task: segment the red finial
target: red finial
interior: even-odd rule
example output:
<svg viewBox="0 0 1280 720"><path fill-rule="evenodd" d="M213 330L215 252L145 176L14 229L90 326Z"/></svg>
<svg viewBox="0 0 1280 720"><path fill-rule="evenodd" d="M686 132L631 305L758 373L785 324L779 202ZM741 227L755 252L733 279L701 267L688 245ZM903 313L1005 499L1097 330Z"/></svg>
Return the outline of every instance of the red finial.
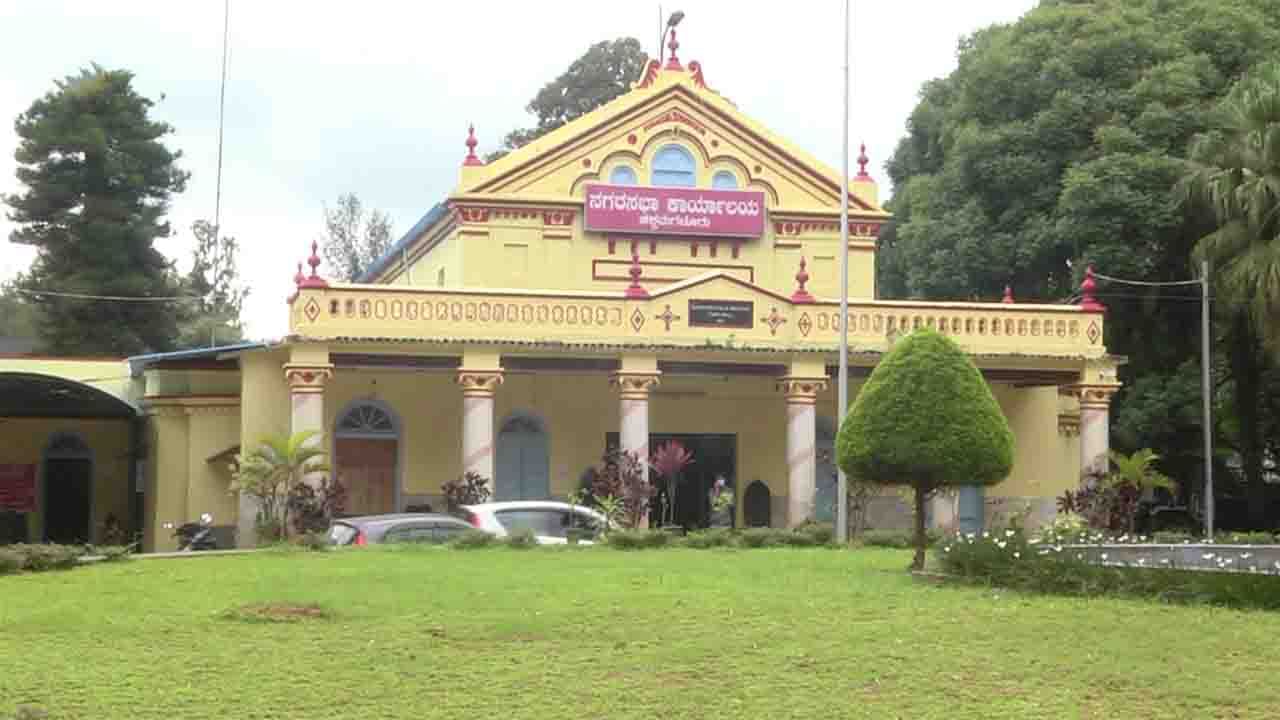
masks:
<svg viewBox="0 0 1280 720"><path fill-rule="evenodd" d="M297 271L294 277L294 281L296 286L300 286L305 279L302 269L302 262L297 262Z"/></svg>
<svg viewBox="0 0 1280 720"><path fill-rule="evenodd" d="M1004 294L1002 299L1002 303L1007 304L1012 304L1015 302L1013 297L1012 290L1010 285L1006 285L1004 289Z"/></svg>
<svg viewBox="0 0 1280 720"><path fill-rule="evenodd" d="M317 270L322 261L318 256L318 243L314 240L312 244L311 254L307 261L311 272L310 276L303 279L298 283L298 288L321 288L328 287L327 282L319 276ZM301 264L299 264L299 271L298 276L301 277Z"/></svg>
<svg viewBox="0 0 1280 720"><path fill-rule="evenodd" d="M860 181L872 181L873 179L867 172L866 167L869 162L869 158L866 154L866 147L864 142L860 147L860 153L857 159L858 164L860 169L856 179Z"/></svg>
<svg viewBox="0 0 1280 720"><path fill-rule="evenodd" d="M625 297L629 299L645 299L649 297L648 292L640 285L639 280L642 274L642 269L639 258L638 252L633 252L632 260L629 272L631 279L631 283L626 290Z"/></svg>
<svg viewBox="0 0 1280 720"><path fill-rule="evenodd" d="M483 165L483 162L479 159L475 153L475 149L478 143L475 137L474 130L474 125L469 125L468 136L465 143L468 149L468 153L464 160L464 165L471 166Z"/></svg>
<svg viewBox="0 0 1280 720"><path fill-rule="evenodd" d="M670 55L665 66L666 70L684 70L676 54L679 44L676 38L676 29L672 27L670 33L670 37L667 46L670 51Z"/></svg>
<svg viewBox="0 0 1280 720"><path fill-rule="evenodd" d="M795 277L798 286L791 296L791 302L798 304L804 304L813 303L816 299L806 290L805 286L810 277L806 270L807 262L803 256L800 261L800 267Z"/></svg>
<svg viewBox="0 0 1280 720"><path fill-rule="evenodd" d="M1081 298L1080 307L1087 312L1105 312L1105 306L1098 301L1095 296L1096 284L1093 267L1090 263L1086 270L1085 277L1081 286L1082 297Z"/></svg>

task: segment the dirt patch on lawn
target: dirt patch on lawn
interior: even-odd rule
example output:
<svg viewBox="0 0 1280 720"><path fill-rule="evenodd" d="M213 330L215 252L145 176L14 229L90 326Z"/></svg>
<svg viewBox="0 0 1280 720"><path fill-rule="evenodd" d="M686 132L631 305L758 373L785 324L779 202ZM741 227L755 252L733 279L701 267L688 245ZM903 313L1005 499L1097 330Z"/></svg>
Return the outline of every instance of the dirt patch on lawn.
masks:
<svg viewBox="0 0 1280 720"><path fill-rule="evenodd" d="M249 622L295 622L327 619L332 617L332 613L326 609L316 604L272 603L261 603L246 605L225 611L222 615L228 619Z"/></svg>

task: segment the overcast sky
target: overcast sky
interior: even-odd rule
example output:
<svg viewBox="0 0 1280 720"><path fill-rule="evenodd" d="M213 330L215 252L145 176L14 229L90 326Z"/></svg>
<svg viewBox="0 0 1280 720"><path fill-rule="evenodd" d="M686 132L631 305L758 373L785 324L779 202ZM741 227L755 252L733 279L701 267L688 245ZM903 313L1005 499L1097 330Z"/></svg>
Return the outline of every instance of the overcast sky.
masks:
<svg viewBox="0 0 1280 720"><path fill-rule="evenodd" d="M320 232L322 205L349 190L392 216L396 238L455 185L468 122L475 122L481 152L495 148L507 130L532 123L523 108L531 96L597 40L636 36L651 53L658 42L658 3L579 0L434 2L231 0L222 203L222 231L241 240L241 275L251 291L245 312L251 336L276 338L286 330L285 298L291 292L294 267ZM174 200L170 217L179 234L158 245L183 268L190 266L191 222L213 216L223 1L219 0L0 0L0 192L16 192L13 119L63 77L92 62L135 72L135 89L158 102L152 115L177 129L165 142L182 151L181 165L193 174L185 192ZM842 3L837 0L797 0L774 4L719 0L666 0L664 11L685 10L679 33L681 60L700 60L709 84L761 122L838 169L840 162ZM889 3L853 0L851 71L851 157L865 140L875 176L884 182L883 162L900 137L922 83L954 69L958 38L988 24L1013 21L1033 7L1036 0L897 0ZM31 249L6 242L13 225L0 215L0 279L24 270L35 256Z"/></svg>

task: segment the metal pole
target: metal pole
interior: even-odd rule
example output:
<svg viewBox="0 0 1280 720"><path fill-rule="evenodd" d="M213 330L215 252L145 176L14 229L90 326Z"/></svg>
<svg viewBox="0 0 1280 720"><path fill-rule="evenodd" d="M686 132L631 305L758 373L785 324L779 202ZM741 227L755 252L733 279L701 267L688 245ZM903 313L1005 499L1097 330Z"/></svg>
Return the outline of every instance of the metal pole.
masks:
<svg viewBox="0 0 1280 720"><path fill-rule="evenodd" d="M1210 345L1210 288L1209 265L1207 259L1201 262L1202 312L1201 330L1202 334L1201 362L1202 366L1203 439L1204 445L1204 486L1205 528L1207 538L1213 538L1215 514L1213 475L1212 389L1212 379Z"/></svg>
<svg viewBox="0 0 1280 720"><path fill-rule="evenodd" d="M844 6L843 104L842 133L842 150L840 230L840 329L837 413L837 438L848 407L848 213L849 175L848 165L849 145L849 104L850 0L845 0ZM843 543L848 537L847 496L847 478L837 461L838 478L836 515L837 519L836 535Z"/></svg>

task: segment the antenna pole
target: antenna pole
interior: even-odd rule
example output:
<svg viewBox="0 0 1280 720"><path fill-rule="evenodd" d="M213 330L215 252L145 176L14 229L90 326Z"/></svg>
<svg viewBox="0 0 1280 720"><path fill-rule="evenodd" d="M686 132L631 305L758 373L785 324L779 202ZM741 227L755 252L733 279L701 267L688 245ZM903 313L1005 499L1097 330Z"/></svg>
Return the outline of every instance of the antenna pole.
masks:
<svg viewBox="0 0 1280 720"><path fill-rule="evenodd" d="M842 132L842 150L840 232L840 328L838 388L836 428L838 437L848 406L848 216L849 170L848 166L849 144L849 104L850 0L845 0L844 7L843 105ZM843 470L839 469L838 459L835 457L838 473L836 505L836 534L842 543L848 540L847 496L848 480Z"/></svg>

